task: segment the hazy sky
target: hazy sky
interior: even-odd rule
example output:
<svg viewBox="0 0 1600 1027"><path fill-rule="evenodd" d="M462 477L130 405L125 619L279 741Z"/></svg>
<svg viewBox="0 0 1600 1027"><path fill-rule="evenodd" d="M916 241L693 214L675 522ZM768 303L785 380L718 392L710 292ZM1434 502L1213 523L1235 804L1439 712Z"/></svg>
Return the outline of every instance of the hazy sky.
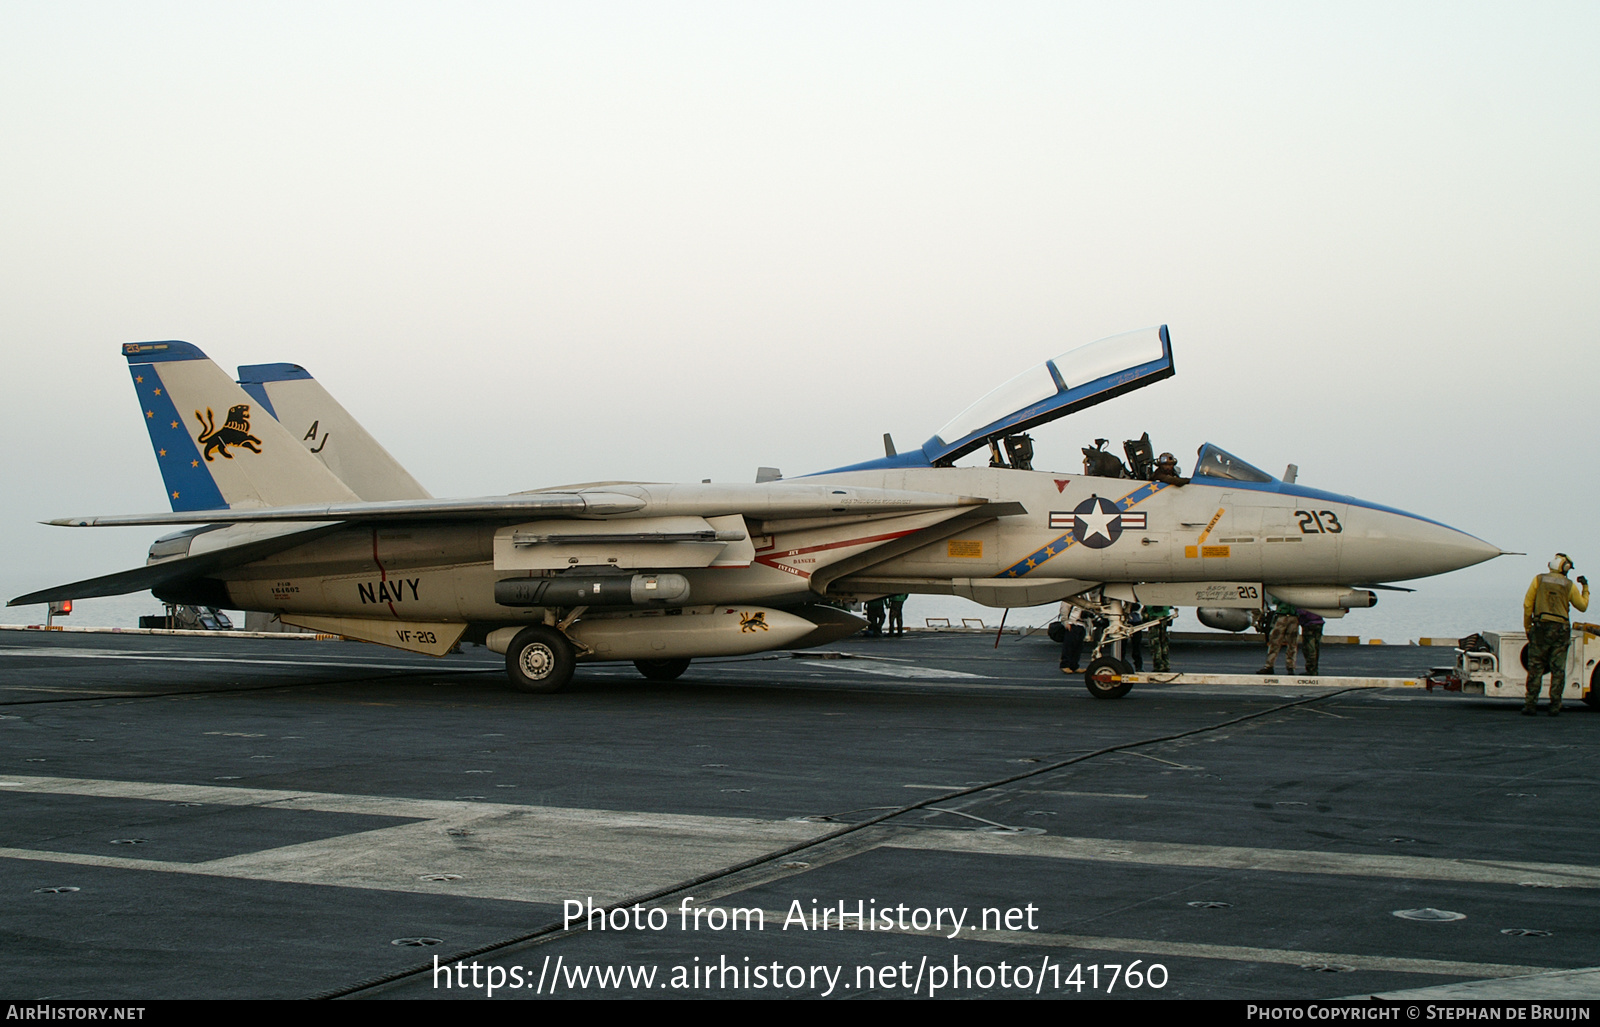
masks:
<svg viewBox="0 0 1600 1027"><path fill-rule="evenodd" d="M1501 559L1431 588L1520 590L1557 547L1600 570L1593 418L1600 381L1600 4L564 3L0 3L0 334L9 371L0 520L0 591L5 595L140 564L153 531L43 528L49 516L164 510L163 491L118 347L129 340L187 339L227 367L281 359L305 364L436 495L476 495L602 478L749 481L762 463L798 474L878 456L885 430L909 449L989 387L1055 353L1120 330L1170 324L1178 377L1036 431L1039 467L1079 470L1079 446L1149 432L1188 467L1208 439L1275 473L1295 461L1304 483L1415 510L1531 556Z"/></svg>

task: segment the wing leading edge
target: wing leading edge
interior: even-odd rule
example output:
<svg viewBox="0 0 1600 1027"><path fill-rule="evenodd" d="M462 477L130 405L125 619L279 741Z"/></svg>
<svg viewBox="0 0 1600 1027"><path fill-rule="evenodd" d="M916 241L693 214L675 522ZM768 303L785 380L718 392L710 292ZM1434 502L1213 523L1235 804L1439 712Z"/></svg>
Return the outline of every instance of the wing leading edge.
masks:
<svg viewBox="0 0 1600 1027"><path fill-rule="evenodd" d="M340 503L64 518L44 523L72 527L151 526L202 523L263 523L303 521L361 523L415 521L512 519L533 515L543 518L695 515L704 517L734 514L768 518L881 513L973 506L988 502L982 498L898 490L783 483L757 485L618 485L599 490L543 492L453 500L410 500Z"/></svg>

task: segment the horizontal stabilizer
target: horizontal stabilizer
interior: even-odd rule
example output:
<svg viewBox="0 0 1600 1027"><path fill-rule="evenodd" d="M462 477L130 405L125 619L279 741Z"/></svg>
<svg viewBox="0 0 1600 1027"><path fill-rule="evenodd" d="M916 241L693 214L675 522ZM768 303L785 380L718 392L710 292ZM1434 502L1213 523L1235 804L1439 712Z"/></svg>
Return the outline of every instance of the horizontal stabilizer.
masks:
<svg viewBox="0 0 1600 1027"><path fill-rule="evenodd" d="M180 558L40 590L11 600L7 605L13 606L120 595L161 588L175 583L200 579L223 569L254 561L300 545L337 528L338 524L322 524L237 546L222 548L191 557Z"/></svg>

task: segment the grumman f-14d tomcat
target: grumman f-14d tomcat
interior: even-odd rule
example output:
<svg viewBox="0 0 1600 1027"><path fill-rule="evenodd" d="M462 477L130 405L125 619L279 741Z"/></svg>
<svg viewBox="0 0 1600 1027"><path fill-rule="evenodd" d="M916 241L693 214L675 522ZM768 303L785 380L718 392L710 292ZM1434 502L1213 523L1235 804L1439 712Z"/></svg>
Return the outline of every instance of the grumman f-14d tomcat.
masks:
<svg viewBox="0 0 1600 1027"><path fill-rule="evenodd" d="M123 349L171 503L172 513L61 519L65 526L199 524L155 541L145 567L23 595L13 605L150 590L161 600L276 613L284 623L440 656L465 638L504 653L512 684L535 693L560 689L582 661L634 661L645 676L665 680L680 675L693 658L812 646L849 635L862 625L842 604L895 593L956 595L995 607L1035 606L1075 596L1119 625L1124 602L1199 607L1237 616L1271 596L1333 616L1374 603L1371 585L1449 572L1500 555L1496 547L1428 518L1276 478L1207 443L1187 484L1154 476L1147 439L1127 445L1131 467L1090 449L1097 474L1032 470L1029 429L1175 374L1169 332L1162 326L1107 338L1073 349L1010 380L956 416L920 448L883 457L800 478L741 485L608 482L470 499L434 499L296 364L254 365L235 381L192 345L176 341L126 344ZM1124 693L1113 656L1086 679L1092 693L1107 697ZM991 466L955 467L956 459L988 447Z"/></svg>

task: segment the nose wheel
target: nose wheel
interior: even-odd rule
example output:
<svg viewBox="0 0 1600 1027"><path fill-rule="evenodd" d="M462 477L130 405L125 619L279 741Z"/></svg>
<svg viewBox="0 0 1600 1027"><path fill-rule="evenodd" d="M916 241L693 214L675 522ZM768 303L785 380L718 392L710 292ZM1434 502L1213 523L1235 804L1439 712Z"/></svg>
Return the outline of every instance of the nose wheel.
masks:
<svg viewBox="0 0 1600 1027"><path fill-rule="evenodd" d="M1132 682L1121 680L1132 672L1132 667L1123 660L1113 657L1100 657L1090 663L1085 674L1085 683L1091 695L1098 699L1117 699L1127 694L1132 689Z"/></svg>

